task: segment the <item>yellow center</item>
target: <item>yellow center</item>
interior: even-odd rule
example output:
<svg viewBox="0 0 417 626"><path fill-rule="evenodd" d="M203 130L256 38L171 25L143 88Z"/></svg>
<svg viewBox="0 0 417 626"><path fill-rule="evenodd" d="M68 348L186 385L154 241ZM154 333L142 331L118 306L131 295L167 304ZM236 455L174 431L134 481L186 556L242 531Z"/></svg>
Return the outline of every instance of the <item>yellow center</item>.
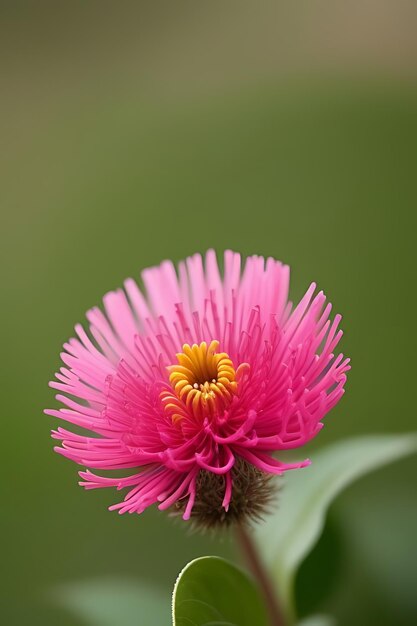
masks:
<svg viewBox="0 0 417 626"><path fill-rule="evenodd" d="M232 361L226 352L216 353L220 343L214 339L208 346L206 342L192 345L184 344L182 352L177 354L178 363L167 367L170 374L169 379L173 391L164 390L161 394L161 399L167 412L171 415L173 421L175 422L191 412L196 418L207 414L212 415L217 411L224 409L232 399L237 390L236 373Z"/></svg>

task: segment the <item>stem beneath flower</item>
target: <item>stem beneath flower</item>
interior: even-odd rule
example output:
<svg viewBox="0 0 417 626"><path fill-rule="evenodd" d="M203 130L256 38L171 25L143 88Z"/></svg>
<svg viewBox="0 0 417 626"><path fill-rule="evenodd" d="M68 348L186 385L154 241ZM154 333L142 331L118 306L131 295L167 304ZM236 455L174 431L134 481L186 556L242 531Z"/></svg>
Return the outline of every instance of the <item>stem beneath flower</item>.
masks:
<svg viewBox="0 0 417 626"><path fill-rule="evenodd" d="M282 611L277 598L272 581L260 558L256 547L249 533L243 524L238 524L236 528L237 530L237 538L248 565L254 577L257 582L264 597L270 620L272 626L285 626L285 622Z"/></svg>

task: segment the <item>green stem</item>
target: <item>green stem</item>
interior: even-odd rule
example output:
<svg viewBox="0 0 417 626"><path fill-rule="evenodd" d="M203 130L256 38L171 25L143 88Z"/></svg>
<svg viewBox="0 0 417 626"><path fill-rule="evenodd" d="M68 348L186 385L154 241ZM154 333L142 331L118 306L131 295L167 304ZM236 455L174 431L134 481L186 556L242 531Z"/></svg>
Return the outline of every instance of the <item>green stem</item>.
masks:
<svg viewBox="0 0 417 626"><path fill-rule="evenodd" d="M237 524L237 538L249 568L258 584L264 598L270 620L271 626L286 626L286 621L284 618L273 583L259 556L257 549L250 535L247 530L242 524Z"/></svg>

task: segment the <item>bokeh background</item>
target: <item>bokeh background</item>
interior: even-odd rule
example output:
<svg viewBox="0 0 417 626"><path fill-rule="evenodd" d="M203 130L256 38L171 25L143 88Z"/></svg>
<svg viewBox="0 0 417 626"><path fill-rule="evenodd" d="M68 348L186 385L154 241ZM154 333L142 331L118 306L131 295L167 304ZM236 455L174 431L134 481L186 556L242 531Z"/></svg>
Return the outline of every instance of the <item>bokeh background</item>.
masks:
<svg viewBox="0 0 417 626"><path fill-rule="evenodd" d="M53 589L64 583L109 576L156 583L168 596L178 571L191 558L203 554L234 555L233 541L194 536L156 510L127 518L105 510L114 500L112 492L85 492L77 486L76 466L53 454L49 431L56 422L42 414L42 408L56 405L47 383L59 364L59 349L87 310L130 275L137 277L141 268L212 247L274 256L292 265L292 295L296 298L315 279L344 316L344 349L353 359L346 397L332 413L315 446L362 433L415 431L415 292L417 167L416 4L408 0L219 2L72 2L0 2L0 151L2 387L2 415L1 612L4 625L82 625L81 621L57 603ZM412 625L416 617L416 563L413 553L417 515L415 492L416 459L407 459L369 476L344 493L332 507L324 536L301 570L296 589L302 614L321 611L335 614L342 625Z"/></svg>

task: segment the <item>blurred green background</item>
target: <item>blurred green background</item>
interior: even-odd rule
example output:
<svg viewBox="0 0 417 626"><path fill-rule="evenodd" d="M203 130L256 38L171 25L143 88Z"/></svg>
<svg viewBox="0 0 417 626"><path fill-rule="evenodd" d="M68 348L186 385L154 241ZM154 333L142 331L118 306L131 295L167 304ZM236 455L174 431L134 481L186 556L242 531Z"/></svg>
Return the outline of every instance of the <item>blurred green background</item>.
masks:
<svg viewBox="0 0 417 626"><path fill-rule="evenodd" d="M113 492L85 492L77 486L76 466L53 454L49 431L56 421L42 415L42 409L55 404L47 383L59 365L59 350L87 309L100 302L103 294L146 266L213 247L274 256L292 265L292 295L296 298L315 279L344 317L343 350L353 358L346 397L328 418L316 446L358 433L415 431L415 309L417 117L415 5L405 0L380 3L365 2L151 2L0 2L1 149L0 153L1 269L3 481L1 528L2 549L1 610L4 624L82 624L57 604L53 588L61 583L110 576L157 582L168 596L178 571L190 558L202 554L234 554L233 541L198 537L157 511L127 518L105 510L115 500ZM417 572L413 549L417 519L415 492L416 460L411 458L369 476L343 494L332 507L324 536L299 573L298 594L302 614L321 610L337 615L340 625L412 625L416 616L415 583Z"/></svg>

